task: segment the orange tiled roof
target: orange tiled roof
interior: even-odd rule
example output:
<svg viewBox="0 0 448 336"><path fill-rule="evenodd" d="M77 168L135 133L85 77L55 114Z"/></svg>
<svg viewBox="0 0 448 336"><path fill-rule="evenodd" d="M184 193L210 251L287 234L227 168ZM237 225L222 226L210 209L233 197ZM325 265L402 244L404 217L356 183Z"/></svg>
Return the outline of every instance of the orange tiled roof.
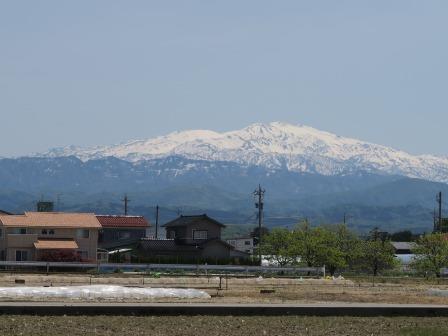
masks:
<svg viewBox="0 0 448 336"><path fill-rule="evenodd" d="M58 240L54 239L52 240L38 240L38 241L34 243L35 248L38 249L78 249L78 247L77 243L73 240Z"/></svg>
<svg viewBox="0 0 448 336"><path fill-rule="evenodd" d="M96 215L97 218L102 226L102 227L109 228L146 228L150 227L149 222L142 216L125 216L103 215Z"/></svg>
<svg viewBox="0 0 448 336"><path fill-rule="evenodd" d="M0 215L0 221L4 226L11 227L42 227L65 228L102 228L94 213L69 213L47 212L25 212L25 215L6 215L4 216Z"/></svg>

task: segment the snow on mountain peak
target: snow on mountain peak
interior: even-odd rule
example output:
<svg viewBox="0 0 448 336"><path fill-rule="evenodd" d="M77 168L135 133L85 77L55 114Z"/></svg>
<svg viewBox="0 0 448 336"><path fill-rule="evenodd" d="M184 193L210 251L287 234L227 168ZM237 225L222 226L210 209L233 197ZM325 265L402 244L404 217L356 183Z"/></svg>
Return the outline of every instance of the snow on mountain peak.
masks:
<svg viewBox="0 0 448 336"><path fill-rule="evenodd" d="M296 125L280 122L272 122L268 124L255 123L240 130L220 133L206 130L191 130L174 132L167 135L145 140L137 140L113 146L100 146L84 149L73 146L51 150L42 155L52 157L73 155L83 160L112 156L133 162L177 155L192 159L229 161L247 165L259 165L274 169L283 168L295 171L315 173L329 175L352 173L360 171L402 175L437 181L448 182L448 159L429 155L417 156L383 146L344 137L303 125Z"/></svg>

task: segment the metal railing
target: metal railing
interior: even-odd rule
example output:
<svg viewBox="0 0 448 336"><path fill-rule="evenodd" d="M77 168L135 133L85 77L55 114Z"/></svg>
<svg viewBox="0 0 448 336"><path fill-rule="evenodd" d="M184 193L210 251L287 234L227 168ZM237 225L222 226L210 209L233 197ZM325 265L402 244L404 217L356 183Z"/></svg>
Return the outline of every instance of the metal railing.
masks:
<svg viewBox="0 0 448 336"><path fill-rule="evenodd" d="M191 264L144 264L122 263L93 263L71 262L48 262L26 261L19 262L17 261L0 261L0 268L45 268L48 273L52 269L63 268L67 269L71 268L84 269L95 269L99 272L106 269L129 269L142 271L163 270L180 270L196 272L201 272L217 271L229 273L252 273L257 272L261 273L272 272L299 273L310 273L325 276L325 266L321 267L286 267L264 266L248 266L226 265Z"/></svg>

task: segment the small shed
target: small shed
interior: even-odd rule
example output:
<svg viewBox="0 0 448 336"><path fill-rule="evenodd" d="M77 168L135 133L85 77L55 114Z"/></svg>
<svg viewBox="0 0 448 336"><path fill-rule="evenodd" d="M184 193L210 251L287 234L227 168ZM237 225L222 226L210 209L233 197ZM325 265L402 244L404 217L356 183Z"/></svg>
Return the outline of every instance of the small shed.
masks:
<svg viewBox="0 0 448 336"><path fill-rule="evenodd" d="M408 255L413 254L413 250L417 247L417 244L414 242L391 242L392 245L394 249L394 254L399 255Z"/></svg>

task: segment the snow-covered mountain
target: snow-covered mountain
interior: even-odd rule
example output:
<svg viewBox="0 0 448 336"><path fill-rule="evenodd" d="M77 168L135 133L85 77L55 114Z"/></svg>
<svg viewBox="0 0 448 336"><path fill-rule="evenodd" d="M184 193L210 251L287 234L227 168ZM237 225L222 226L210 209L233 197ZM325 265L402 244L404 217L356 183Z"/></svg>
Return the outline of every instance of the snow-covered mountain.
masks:
<svg viewBox="0 0 448 336"><path fill-rule="evenodd" d="M349 138L342 137L306 126L275 122L268 124L253 124L241 130L221 133L204 130L194 130L177 132L147 140L139 140L112 146L100 146L89 148L73 147L57 148L36 156L54 157L75 156L84 161L111 156L133 162L169 157L174 155L196 160L235 162L246 166L255 165L273 169L288 169L289 171L315 173L323 175L342 175L360 172L401 175L448 183L448 157L439 157L431 155L417 156L387 147Z"/></svg>

